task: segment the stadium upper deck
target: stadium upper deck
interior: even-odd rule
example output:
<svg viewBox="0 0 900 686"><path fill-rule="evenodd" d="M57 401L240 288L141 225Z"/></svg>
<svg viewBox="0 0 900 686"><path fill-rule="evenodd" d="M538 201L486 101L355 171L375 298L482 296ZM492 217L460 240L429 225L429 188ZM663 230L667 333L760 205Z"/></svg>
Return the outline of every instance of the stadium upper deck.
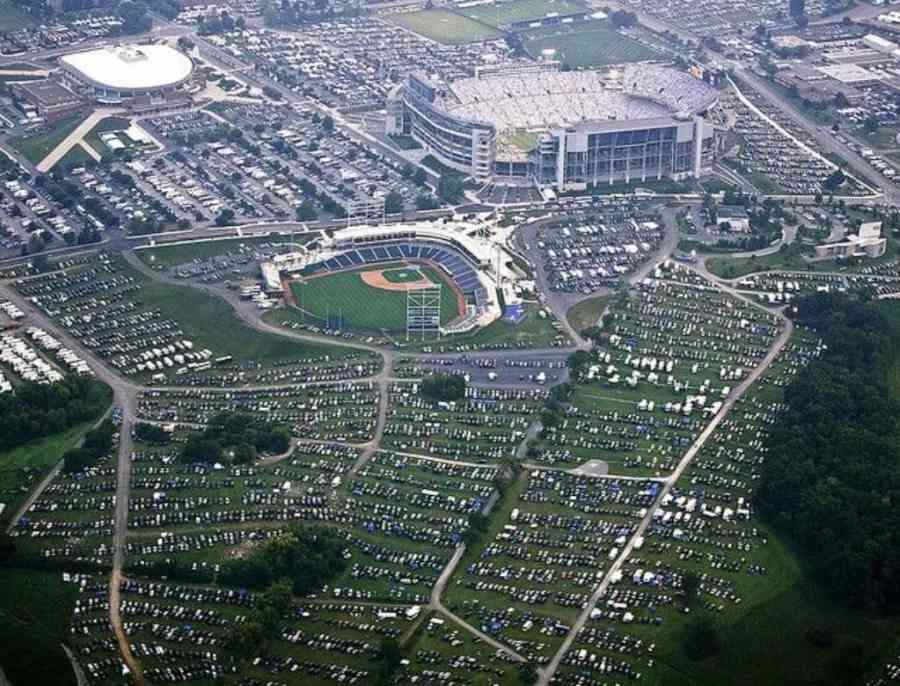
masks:
<svg viewBox="0 0 900 686"><path fill-rule="evenodd" d="M463 79L446 84L414 74L391 94L388 104L388 133L410 133L444 163L479 178L520 177L561 189L574 188L591 183L695 175L711 161L715 148L714 129L705 123L704 113L717 102L718 92L706 83L674 69L646 64L630 65L621 70L568 72L531 68L518 72ZM518 150L509 140L519 141Z"/></svg>

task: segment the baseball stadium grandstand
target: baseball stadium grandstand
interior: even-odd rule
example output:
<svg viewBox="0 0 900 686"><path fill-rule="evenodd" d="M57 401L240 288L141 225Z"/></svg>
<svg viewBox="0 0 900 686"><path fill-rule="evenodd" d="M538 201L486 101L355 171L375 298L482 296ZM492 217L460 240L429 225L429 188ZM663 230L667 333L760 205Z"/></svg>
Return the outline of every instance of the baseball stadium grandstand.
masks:
<svg viewBox="0 0 900 686"><path fill-rule="evenodd" d="M717 141L714 128L706 119L706 114L718 101L718 91L707 83L675 69L649 64L636 64L605 71L563 72L553 62L446 82L421 74L412 74L391 92L387 105L386 132L410 135L444 164L484 181L518 179L559 190L582 189L591 184L698 176L714 162Z"/></svg>
<svg viewBox="0 0 900 686"><path fill-rule="evenodd" d="M294 306L310 312L311 303L298 301L306 294L327 293L329 316L343 306L352 311L356 309L350 301L358 302L363 297L366 312L343 318L342 324L349 328L373 329L369 320L373 312L384 311L376 317L385 330L401 330L407 321L407 294L414 294L421 288L437 287L446 289L436 297L441 312L439 334L462 333L489 324L502 315L497 289L504 289L504 299L515 299L513 285L519 277L501 246L486 239L470 235L471 225L419 223L386 227L352 227L338 231L309 249L277 256L262 265L263 278L268 292L281 292ZM316 283L326 284L328 288L311 288ZM321 281L340 276L339 282ZM417 274L409 266L420 266Z"/></svg>

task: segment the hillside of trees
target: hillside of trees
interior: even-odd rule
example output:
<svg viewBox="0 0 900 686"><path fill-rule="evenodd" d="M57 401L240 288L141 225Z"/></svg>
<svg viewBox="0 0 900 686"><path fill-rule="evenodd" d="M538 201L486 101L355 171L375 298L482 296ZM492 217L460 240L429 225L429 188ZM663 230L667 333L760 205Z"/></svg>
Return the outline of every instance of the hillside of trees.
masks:
<svg viewBox="0 0 900 686"><path fill-rule="evenodd" d="M61 432L81 423L97 419L109 406L111 395L108 387L96 379L71 375L56 383L47 385L27 382L17 387L15 392L0 396L0 452L10 450L33 440Z"/></svg>
<svg viewBox="0 0 900 686"><path fill-rule="evenodd" d="M769 452L763 466L758 502L772 522L795 539L806 553L814 575L838 598L855 605L895 610L900 604L900 457L898 426L900 407L891 384L892 374L900 360L900 316L887 316L896 305L869 303L829 294L820 294L798 301L797 322L815 328L828 348L805 368L785 390L786 412L775 422L768 441Z"/></svg>

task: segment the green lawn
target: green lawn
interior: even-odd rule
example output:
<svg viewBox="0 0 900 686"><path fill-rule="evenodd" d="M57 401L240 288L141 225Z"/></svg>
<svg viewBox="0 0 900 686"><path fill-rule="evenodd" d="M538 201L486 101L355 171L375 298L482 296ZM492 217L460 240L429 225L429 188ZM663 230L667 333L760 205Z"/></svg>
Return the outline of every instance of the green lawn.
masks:
<svg viewBox="0 0 900 686"><path fill-rule="evenodd" d="M361 271L351 271L313 278L304 282L297 281L291 284L291 289L298 306L316 321L323 324L330 318L331 325L344 329L398 332L406 330L407 293L403 291L390 291L371 287L363 282L360 275ZM440 305L442 324L455 319L459 314L456 296L443 278L434 270L427 267L419 267L422 273L434 283L443 283Z"/></svg>
<svg viewBox="0 0 900 686"><path fill-rule="evenodd" d="M54 123L49 129L37 134L10 139L10 145L17 150L28 160L33 164L39 163L79 126L84 119L82 113L76 113Z"/></svg>
<svg viewBox="0 0 900 686"><path fill-rule="evenodd" d="M248 246L253 245L287 243L293 240L299 243L305 243L319 236L319 232L308 232L310 233L286 234L270 236L233 237L215 240L196 240L136 249L135 254L146 264L153 266L163 266L168 267L184 264L197 259L201 260L231 252L236 252L241 245Z"/></svg>
<svg viewBox="0 0 900 686"><path fill-rule="evenodd" d="M4 588L0 596L0 664L11 684L52 684L56 686L73 686L76 682L72 668L60 644L68 639L68 628L77 595L77 587L73 584L64 584L59 573L42 572L29 570L1 569L0 574L0 587Z"/></svg>
<svg viewBox="0 0 900 686"><path fill-rule="evenodd" d="M494 28L459 15L444 9L428 9L420 11L389 14L389 18L401 26L425 37L447 45L454 45L498 39L502 37L502 33Z"/></svg>
<svg viewBox="0 0 900 686"><path fill-rule="evenodd" d="M466 8L457 8L458 12L483 23L498 27L516 22L542 18L551 13L562 15L586 10L584 4L570 0L514 0L510 2L480 5Z"/></svg>
<svg viewBox="0 0 900 686"><path fill-rule="evenodd" d="M88 422L76 426L62 433L29 443L6 453L0 453L0 503L5 503L7 507L0 517L0 526L4 526L29 495L31 491L50 469L59 461L66 450L76 446L92 422Z"/></svg>
<svg viewBox="0 0 900 686"><path fill-rule="evenodd" d="M598 319L610 301L610 296L595 296L582 301L571 307L566 314L567 320L570 325L576 332L580 332L585 328L596 324Z"/></svg>
<svg viewBox="0 0 900 686"><path fill-rule="evenodd" d="M557 59L575 68L586 68L621 63L642 61L659 57L657 53L616 31L606 22L595 21L585 24L580 24L576 27L570 26L539 29L523 34L523 42L526 49L536 59L547 49L555 49Z"/></svg>
<svg viewBox="0 0 900 686"><path fill-rule="evenodd" d="M794 686L841 686L854 683L880 659L886 648L894 644L898 626L898 619L884 619L839 606L808 580L801 578L784 592L753 609L734 624L718 623L717 627L721 646L720 654L700 662L691 662L678 650L657 654L661 662L693 677L693 683L714 686L756 686L760 684L790 684ZM822 631L831 645L817 645L811 640L810 630Z"/></svg>
<svg viewBox="0 0 900 686"><path fill-rule="evenodd" d="M794 251L780 251L769 255L738 258L724 256L707 258L706 264L707 268L711 273L724 278L736 278L760 271L777 270L812 271L825 271L835 269L835 263L830 261L816 262L811 263L804 260Z"/></svg>
<svg viewBox="0 0 900 686"><path fill-rule="evenodd" d="M251 328L238 319L229 303L217 296L191 287L181 287L145 279L143 285L137 297L145 307L160 309L165 317L179 322L187 335L193 338L198 348L209 348L216 356L230 355L243 361L252 360L264 362L302 358L311 356L340 353L340 350L328 346L303 343L279 335L261 332Z"/></svg>
<svg viewBox="0 0 900 686"><path fill-rule="evenodd" d="M499 319L487 326L472 333L443 337L437 346L432 342L427 345L436 349L460 346L477 346L487 348L548 348L561 334L553 326L554 321L551 317L543 318L539 316L539 305L529 304L525 308L526 316L518 325Z"/></svg>

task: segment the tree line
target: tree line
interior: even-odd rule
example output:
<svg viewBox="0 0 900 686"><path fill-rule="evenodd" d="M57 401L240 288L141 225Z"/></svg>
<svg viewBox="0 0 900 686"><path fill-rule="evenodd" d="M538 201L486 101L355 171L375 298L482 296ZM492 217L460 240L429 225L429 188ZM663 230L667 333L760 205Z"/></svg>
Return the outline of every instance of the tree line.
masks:
<svg viewBox="0 0 900 686"><path fill-rule="evenodd" d="M797 301L796 321L815 330L827 346L819 357L807 365L784 390L785 410L770 431L757 502L773 523L794 538L806 554L814 576L835 595L850 604L889 609L900 607L900 512L900 444L898 440L899 403L890 381L900 359L897 340L900 327L888 308L895 305L877 304L834 294L819 294Z"/></svg>
<svg viewBox="0 0 900 686"><path fill-rule="evenodd" d="M0 451L7 451L34 440L62 432L78 424L97 419L109 405L110 399L109 387L94 378L71 375L56 383L46 384L26 382L16 387L15 392L0 396Z"/></svg>

